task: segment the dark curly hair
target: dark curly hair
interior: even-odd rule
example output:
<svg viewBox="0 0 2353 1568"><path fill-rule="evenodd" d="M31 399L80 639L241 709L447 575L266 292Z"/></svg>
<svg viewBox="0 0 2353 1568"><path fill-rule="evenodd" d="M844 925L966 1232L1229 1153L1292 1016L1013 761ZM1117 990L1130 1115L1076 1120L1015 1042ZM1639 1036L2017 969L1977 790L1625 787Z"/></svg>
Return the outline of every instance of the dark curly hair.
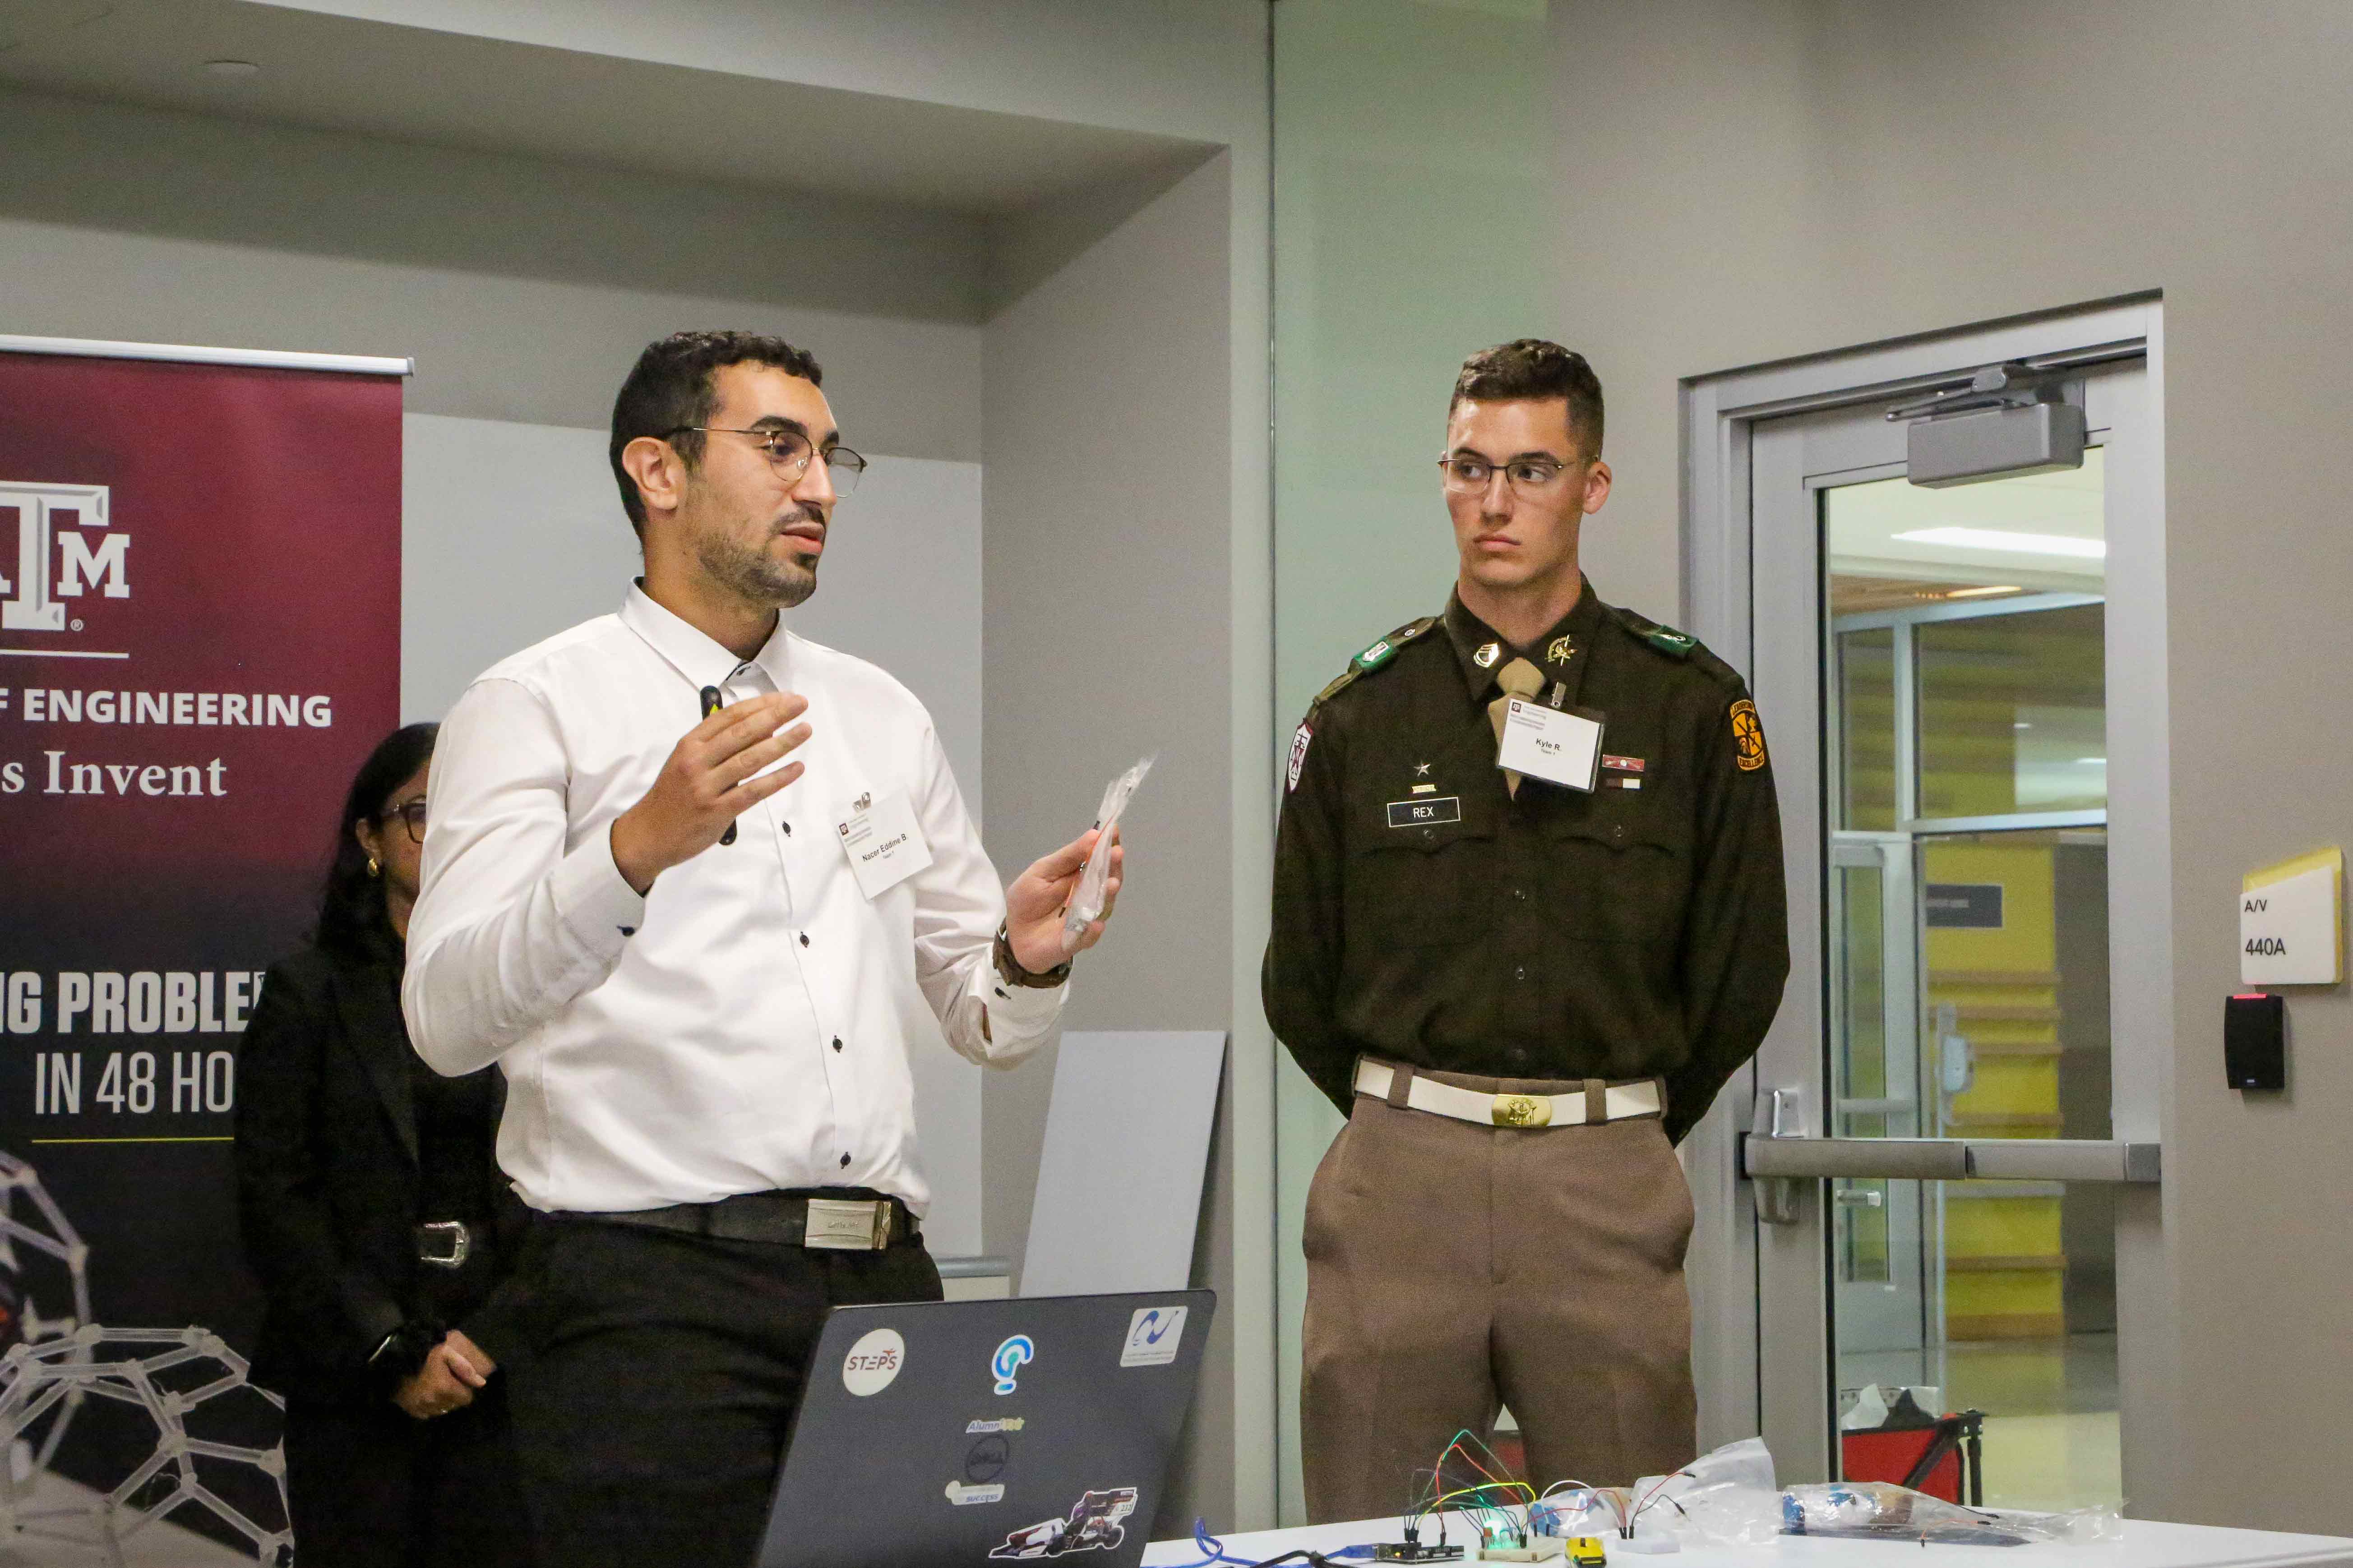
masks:
<svg viewBox="0 0 2353 1568"><path fill-rule="evenodd" d="M611 423L607 456L631 526L641 534L646 514L638 487L622 465L623 449L641 436L668 440L691 469L699 461L704 446L702 433L687 427L706 424L714 405L716 371L730 365L747 363L772 366L820 385L823 373L814 356L775 336L733 331L694 331L675 333L647 345L617 395Z"/></svg>
<svg viewBox="0 0 2353 1568"><path fill-rule="evenodd" d="M425 721L397 729L377 745L359 769L350 787L338 822L332 859L322 889L315 940L319 947L348 956L362 956L394 941L380 880L367 872L368 855L354 837L355 825L378 818L396 790L431 759L440 725Z"/></svg>
<svg viewBox="0 0 2353 1568"><path fill-rule="evenodd" d="M1465 359L1454 387L1448 413L1463 401L1567 399L1570 434L1582 441L1586 458L1599 457L1604 431L1603 393L1599 380L1583 355L1546 340L1520 339L1481 351Z"/></svg>

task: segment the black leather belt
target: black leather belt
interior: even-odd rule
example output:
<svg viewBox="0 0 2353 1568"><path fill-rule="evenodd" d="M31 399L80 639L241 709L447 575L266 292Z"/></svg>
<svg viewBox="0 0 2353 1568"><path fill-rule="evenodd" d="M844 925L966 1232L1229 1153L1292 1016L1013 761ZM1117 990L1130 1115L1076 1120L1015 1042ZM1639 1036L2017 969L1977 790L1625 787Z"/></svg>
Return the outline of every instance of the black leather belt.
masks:
<svg viewBox="0 0 2353 1568"><path fill-rule="evenodd" d="M732 1195L712 1203L680 1205L648 1210L582 1214L578 1217L724 1239L796 1246L831 1250L879 1250L920 1236L920 1223L900 1200L893 1198L827 1197L772 1192Z"/></svg>

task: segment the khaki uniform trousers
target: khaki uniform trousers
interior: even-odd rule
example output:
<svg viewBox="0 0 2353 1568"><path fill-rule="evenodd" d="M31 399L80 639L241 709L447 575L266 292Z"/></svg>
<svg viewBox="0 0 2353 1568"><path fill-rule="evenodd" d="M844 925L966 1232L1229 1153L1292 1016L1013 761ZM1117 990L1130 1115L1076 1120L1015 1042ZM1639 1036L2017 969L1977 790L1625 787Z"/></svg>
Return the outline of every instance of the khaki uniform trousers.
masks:
<svg viewBox="0 0 2353 1568"><path fill-rule="evenodd" d="M1694 1215L1687 1183L1657 1117L1531 1129L1485 1127L1405 1107L1409 1071L1398 1068L1388 1101L1358 1094L1350 1121L1324 1158L1309 1189L1303 1238L1308 1272L1302 1415L1305 1498L1312 1522L1396 1516L1457 1430L1489 1436L1501 1402L1514 1412L1524 1436L1529 1479L1540 1487L1568 1478L1607 1487L1672 1471L1695 1457L1695 1396L1690 1371L1691 1309L1683 1269ZM1441 1082L1486 1093L1575 1093L1580 1084L1423 1072Z"/></svg>

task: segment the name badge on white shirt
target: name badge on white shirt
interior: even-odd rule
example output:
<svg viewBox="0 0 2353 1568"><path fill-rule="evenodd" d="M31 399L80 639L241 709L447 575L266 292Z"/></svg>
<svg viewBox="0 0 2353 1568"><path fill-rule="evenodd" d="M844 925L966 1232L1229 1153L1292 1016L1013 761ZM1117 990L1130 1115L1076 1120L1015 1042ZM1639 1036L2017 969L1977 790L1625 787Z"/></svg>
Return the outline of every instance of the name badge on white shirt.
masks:
<svg viewBox="0 0 2353 1568"><path fill-rule="evenodd" d="M849 804L846 816L837 822L838 837L848 855L860 889L871 900L932 864L934 859L910 805L902 791L863 794Z"/></svg>
<svg viewBox="0 0 2353 1568"><path fill-rule="evenodd" d="M1510 701L1497 760L1497 766L1588 793L1595 788L1604 727L1596 720L1573 711L1556 710L1515 698Z"/></svg>

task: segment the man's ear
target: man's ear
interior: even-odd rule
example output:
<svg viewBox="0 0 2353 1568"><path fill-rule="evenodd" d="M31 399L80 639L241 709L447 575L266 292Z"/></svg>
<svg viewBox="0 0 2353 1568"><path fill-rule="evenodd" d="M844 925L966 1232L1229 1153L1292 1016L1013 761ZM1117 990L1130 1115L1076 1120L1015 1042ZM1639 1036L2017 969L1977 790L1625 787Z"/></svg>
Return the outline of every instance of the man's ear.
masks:
<svg viewBox="0 0 2353 1568"><path fill-rule="evenodd" d="M621 452L621 466L638 486L642 506L648 513L674 511L680 506L686 468L678 453L665 441L649 437L639 437L628 443Z"/></svg>
<svg viewBox="0 0 2353 1568"><path fill-rule="evenodd" d="M1605 502L1611 489L1613 476L1607 463L1596 458L1588 470L1582 510L1588 515L1598 512Z"/></svg>

